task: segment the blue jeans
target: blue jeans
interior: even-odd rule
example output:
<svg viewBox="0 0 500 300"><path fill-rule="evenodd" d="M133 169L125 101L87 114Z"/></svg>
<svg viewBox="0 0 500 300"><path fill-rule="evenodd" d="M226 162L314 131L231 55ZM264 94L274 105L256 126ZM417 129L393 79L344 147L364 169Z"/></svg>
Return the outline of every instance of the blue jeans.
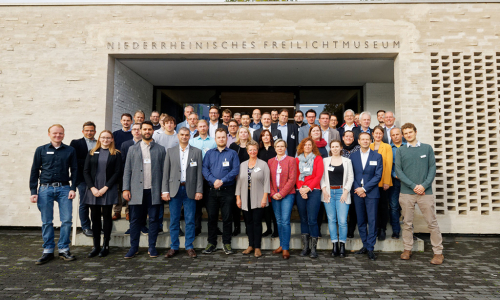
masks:
<svg viewBox="0 0 500 300"><path fill-rule="evenodd" d="M272 206L277 222L280 245L283 250L289 250L289 246L291 234L291 229L290 222L291 214L294 202L295 194L290 194L279 200L272 200Z"/></svg>
<svg viewBox="0 0 500 300"><path fill-rule="evenodd" d="M195 238L195 222L196 204L196 200L188 198L185 186L180 186L176 196L172 198L169 202L170 214L170 223L169 228L171 240L171 249L178 250L179 248L179 237L180 221L181 209L184 205L184 217L186 225L185 232L185 250L194 249L193 243Z"/></svg>
<svg viewBox="0 0 500 300"><path fill-rule="evenodd" d="M296 200L300 218L301 222L301 234L310 234L311 237L316 238L319 236L319 231L318 227L317 222L318 215L321 204L321 190L315 189L307 194L308 198L307 199L303 199L300 193L296 190Z"/></svg>
<svg viewBox="0 0 500 300"><path fill-rule="evenodd" d="M159 216L160 206L163 204L152 205L151 190L146 188L143 192L143 200L142 204L136 205L129 205L130 217L130 239L131 249L137 250L139 246L140 232L146 222L147 217L149 214L149 229L148 240L149 248L153 248L156 246L156 242L158 234L159 226Z"/></svg>
<svg viewBox="0 0 500 300"><path fill-rule="evenodd" d="M356 213L357 215L358 230L364 247L373 252L377 237L377 226L378 208L379 198L362 198L356 195L354 197Z"/></svg>
<svg viewBox="0 0 500 300"><path fill-rule="evenodd" d="M89 216L89 205L83 203L87 189L86 183L85 182L81 182L77 187L79 194L79 216L81 224L82 230L89 229L91 228L91 222Z"/></svg>
<svg viewBox="0 0 500 300"><path fill-rule="evenodd" d="M401 184L400 180L393 178L392 177L393 182L393 186L391 187L389 191L390 195L389 208L390 206L390 220L393 232L394 233L399 234L401 230L399 219L400 219L400 212L401 210L399 202L399 197L401 188Z"/></svg>
<svg viewBox="0 0 500 300"><path fill-rule="evenodd" d="M347 217L350 205L345 203L341 203L340 199L343 193L343 189L333 189L329 191L331 197L329 203L324 202L324 205L326 212L328 220L328 225L332 242L339 242L345 243L347 238ZM338 230L339 234L337 236L337 222L338 224Z"/></svg>
<svg viewBox="0 0 500 300"><path fill-rule="evenodd" d="M54 206L54 201L58 203L61 224L59 241L58 242L58 248L60 253L69 251L71 226L72 226L72 200L68 198L70 190L70 185L58 187L48 186L50 187L39 187L37 206L41 213L42 225L42 232L44 253L53 253L55 248L53 220Z"/></svg>

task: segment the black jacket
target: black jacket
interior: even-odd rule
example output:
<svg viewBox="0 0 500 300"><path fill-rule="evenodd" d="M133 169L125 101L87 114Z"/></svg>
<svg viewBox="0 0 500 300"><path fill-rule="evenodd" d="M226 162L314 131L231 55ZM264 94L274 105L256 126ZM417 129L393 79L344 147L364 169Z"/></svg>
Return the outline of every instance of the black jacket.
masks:
<svg viewBox="0 0 500 300"><path fill-rule="evenodd" d="M276 140L277 139L282 139L281 132L281 131L276 128L272 129L274 128L271 126L270 130L271 132L272 138L275 142ZM261 134L263 130L262 126L261 128L254 131L253 133L253 137L252 137L254 141L259 142L259 139Z"/></svg>
<svg viewBox="0 0 500 300"><path fill-rule="evenodd" d="M76 152L77 164L78 168L77 175L77 179L76 186L77 186L82 182L84 182L83 171L86 158L89 151L88 150L85 138L80 138L82 139L76 139L71 141L70 146L74 148Z"/></svg>
<svg viewBox="0 0 500 300"><path fill-rule="evenodd" d="M116 155L109 155L106 166L106 187L110 188L118 183L122 173L122 164L121 153L117 151ZM99 154L94 152L94 155L90 155L90 151L86 158L84 167L83 172L86 184L89 189L95 186L95 180L97 173L97 168L98 164ZM102 149L99 149L97 152Z"/></svg>
<svg viewBox="0 0 500 300"><path fill-rule="evenodd" d="M298 127L296 124L292 123L288 123L287 125L288 129L287 127L287 137L282 137L287 143L287 155L293 157L295 157L296 151L299 144L298 139ZM278 124L280 123L274 123L271 125L271 129L278 130Z"/></svg>

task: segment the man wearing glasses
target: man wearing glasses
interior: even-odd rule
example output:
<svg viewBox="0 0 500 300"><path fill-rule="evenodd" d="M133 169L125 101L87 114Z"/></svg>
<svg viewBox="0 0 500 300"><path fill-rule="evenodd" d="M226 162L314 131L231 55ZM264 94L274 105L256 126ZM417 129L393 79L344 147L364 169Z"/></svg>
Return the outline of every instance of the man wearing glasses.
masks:
<svg viewBox="0 0 500 300"><path fill-rule="evenodd" d="M209 125L209 135L211 138L215 138L215 133L218 128L224 128L227 134L228 129L226 125L219 121L219 111L218 107L214 106L212 106L209 111L209 116L210 120Z"/></svg>

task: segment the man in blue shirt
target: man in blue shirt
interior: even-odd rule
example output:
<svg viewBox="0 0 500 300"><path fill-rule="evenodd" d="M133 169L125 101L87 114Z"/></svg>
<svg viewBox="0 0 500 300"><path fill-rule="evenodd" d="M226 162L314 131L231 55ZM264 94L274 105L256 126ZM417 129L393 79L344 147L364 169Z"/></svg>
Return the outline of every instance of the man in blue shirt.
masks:
<svg viewBox="0 0 500 300"><path fill-rule="evenodd" d="M75 197L76 186L77 182L77 159L75 149L62 143L64 136L64 129L62 125L56 124L48 128L48 135L51 141L50 143L37 148L34 155L30 178L31 202L36 203L38 208L41 213L42 225L42 235L44 242L43 247L44 249L42 257L36 261L37 266L48 262L54 258L54 252L55 244L54 239L53 214L54 202L58 202L61 223L60 234L58 245L59 257L66 261L71 261L77 259L69 252L70 236L72 224L72 201ZM37 188L40 181L40 187L37 193ZM71 180L71 186L68 184Z"/></svg>
<svg viewBox="0 0 500 300"><path fill-rule="evenodd" d="M203 165L202 172L204 177L208 182L210 186L209 198L207 203L208 223L208 246L201 252L204 254L210 254L216 250L217 240L217 225L219 212L219 208L221 209L223 221L223 234L222 236L224 252L229 255L234 253L231 246L232 216L232 207L235 200L235 187L236 177L239 173L240 164L237 152L226 147L227 138L225 129L218 128L215 135L216 139L217 148L208 151L203 160Z"/></svg>
<svg viewBox="0 0 500 300"><path fill-rule="evenodd" d="M393 185L389 189L389 193L390 220L393 232L392 237L394 239L399 239L401 228L399 221L401 208L400 209L399 198L401 187L401 182L396 173L395 163L396 159L396 155L398 148L407 144L402 139L402 134L401 129L397 127L393 127L390 132L391 140L391 144L393 155L393 165L391 174L392 178Z"/></svg>

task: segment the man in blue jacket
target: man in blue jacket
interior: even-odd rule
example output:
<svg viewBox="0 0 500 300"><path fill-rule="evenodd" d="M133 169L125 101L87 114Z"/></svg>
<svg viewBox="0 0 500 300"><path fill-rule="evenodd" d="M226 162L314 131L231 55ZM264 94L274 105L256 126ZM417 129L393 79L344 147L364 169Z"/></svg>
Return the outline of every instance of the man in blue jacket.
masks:
<svg viewBox="0 0 500 300"><path fill-rule="evenodd" d="M367 254L371 260L377 260L374 251L377 235L377 224L378 204L380 195L378 185L381 179L383 170L382 156L376 152L370 150L371 137L369 133L361 132L358 138L358 142L360 146L360 150L352 154L350 158L352 162L354 174L354 181L353 185L354 193L354 199L359 233L363 243L363 247L355 254Z"/></svg>

